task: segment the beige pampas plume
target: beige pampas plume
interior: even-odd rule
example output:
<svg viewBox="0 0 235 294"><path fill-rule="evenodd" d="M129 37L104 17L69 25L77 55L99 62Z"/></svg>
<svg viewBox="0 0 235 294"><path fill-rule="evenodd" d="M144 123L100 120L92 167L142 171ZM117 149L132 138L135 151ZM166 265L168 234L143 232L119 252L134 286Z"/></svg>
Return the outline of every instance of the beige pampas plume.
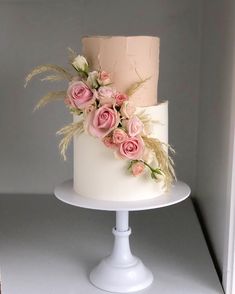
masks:
<svg viewBox="0 0 235 294"><path fill-rule="evenodd" d="M42 107L43 107L50 102L62 99L64 99L66 95L66 91L52 91L54 92L50 92L46 94L46 95L41 98L35 107L33 111L35 111Z"/></svg>
<svg viewBox="0 0 235 294"><path fill-rule="evenodd" d="M143 137L144 142L147 148L151 149L154 153L158 164L158 166L163 173L164 175L164 183L167 190L174 179L176 181L176 177L174 169L174 163L172 159L168 154L168 149L171 153L175 153L174 149L167 144L160 142L158 139L154 138L147 137Z"/></svg>
<svg viewBox="0 0 235 294"><path fill-rule="evenodd" d="M26 76L25 81L24 87L26 87L28 83L34 76L47 72L53 72L57 78L57 80L59 79L68 80L72 80L73 76L70 72L62 67L55 65L51 64L47 64L45 65L41 65L36 67ZM49 78L47 77L44 79L41 80L50 80L54 79L50 75Z"/></svg>
<svg viewBox="0 0 235 294"><path fill-rule="evenodd" d="M66 159L66 151L70 142L75 134L81 134L84 130L83 121L78 121L80 122L74 122L64 127L58 131L57 132L56 134L58 135L62 135L63 137L59 145L60 152L64 159L65 161Z"/></svg>
<svg viewBox="0 0 235 294"><path fill-rule="evenodd" d="M139 79L139 80L140 81L136 82L129 87L126 92L127 96L131 97L129 96L131 96L143 86L145 82L147 82L150 78L151 80L151 77L145 78L146 79L141 78L140 74L136 71L138 70L136 68L135 71Z"/></svg>
<svg viewBox="0 0 235 294"><path fill-rule="evenodd" d="M74 50L69 47L68 48L68 55L69 63L72 64L72 63L77 56L78 55Z"/></svg>

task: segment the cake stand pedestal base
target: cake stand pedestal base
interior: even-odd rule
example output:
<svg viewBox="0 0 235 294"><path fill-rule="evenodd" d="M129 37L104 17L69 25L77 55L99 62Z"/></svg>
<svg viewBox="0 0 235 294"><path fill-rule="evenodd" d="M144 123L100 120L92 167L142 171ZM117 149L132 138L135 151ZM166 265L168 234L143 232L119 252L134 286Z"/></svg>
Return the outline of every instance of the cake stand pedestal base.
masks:
<svg viewBox="0 0 235 294"><path fill-rule="evenodd" d="M131 229L129 227L129 211L137 211L146 210L164 207L178 203L187 198L190 194L190 188L184 183L179 181L173 184L170 190L154 198L137 201L113 201L99 200L81 196L74 191L73 186L73 181L71 180L63 183L55 188L55 194L58 199L68 204L84 208L116 212L116 225L113 229L114 241L113 249L111 255L103 259L90 273L90 282L97 288L111 292L124 293L128 293L142 290L150 285L153 280L153 276L150 270L142 263L140 259L132 255L129 243L129 237L131 233Z"/></svg>
<svg viewBox="0 0 235 294"><path fill-rule="evenodd" d="M111 292L126 293L138 291L143 289L147 287L151 284L153 280L153 276L150 270L146 268L140 259L132 255L130 248L129 241L129 237L131 233L131 230L128 225L128 211L116 211L116 226L113 230L114 240L114 245L113 249L112 254L104 259L94 268L90 274L90 280L92 284L101 289Z"/></svg>

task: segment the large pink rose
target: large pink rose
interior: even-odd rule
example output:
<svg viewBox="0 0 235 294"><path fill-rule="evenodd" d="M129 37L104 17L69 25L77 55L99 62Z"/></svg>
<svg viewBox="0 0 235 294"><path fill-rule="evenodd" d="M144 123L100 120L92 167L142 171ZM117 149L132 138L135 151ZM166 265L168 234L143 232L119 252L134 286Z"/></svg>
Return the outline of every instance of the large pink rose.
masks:
<svg viewBox="0 0 235 294"><path fill-rule="evenodd" d="M134 116L128 120L127 124L127 128L129 136L134 137L140 134L143 130L143 124L138 117Z"/></svg>
<svg viewBox="0 0 235 294"><path fill-rule="evenodd" d="M119 116L116 110L106 105L103 105L103 106L96 110L91 112L89 115L88 128L89 133L94 137L103 138L108 135L111 131L117 127L120 121Z"/></svg>
<svg viewBox="0 0 235 294"><path fill-rule="evenodd" d="M134 160L137 159L141 159L142 156L144 151L144 143L141 137L136 137L132 138L129 138L119 145L119 153L121 157L130 159Z"/></svg>
<svg viewBox="0 0 235 294"><path fill-rule="evenodd" d="M73 81L75 82L71 82L68 88L67 93L67 97L69 100L71 105L76 108L82 109L86 107L89 104L93 102L93 93L89 87L81 81Z"/></svg>

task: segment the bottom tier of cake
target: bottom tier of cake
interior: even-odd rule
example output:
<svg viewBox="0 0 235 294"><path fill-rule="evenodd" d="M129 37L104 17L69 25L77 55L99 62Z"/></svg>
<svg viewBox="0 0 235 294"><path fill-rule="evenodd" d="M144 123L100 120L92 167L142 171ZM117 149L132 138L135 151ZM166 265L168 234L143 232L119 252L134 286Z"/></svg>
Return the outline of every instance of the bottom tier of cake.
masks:
<svg viewBox="0 0 235 294"><path fill-rule="evenodd" d="M100 140L93 137L88 134L84 133L74 137L74 190L81 196L102 200L117 201L133 201L153 198L163 193L163 182L159 181L157 182L151 179L149 173L146 173L137 177L132 176L128 170L128 160L118 159L114 157L113 151L105 146ZM142 107L137 110L143 111L150 116L153 123L152 133L151 137L157 138L163 142L168 143L168 102L166 101L155 106L147 107Z"/></svg>

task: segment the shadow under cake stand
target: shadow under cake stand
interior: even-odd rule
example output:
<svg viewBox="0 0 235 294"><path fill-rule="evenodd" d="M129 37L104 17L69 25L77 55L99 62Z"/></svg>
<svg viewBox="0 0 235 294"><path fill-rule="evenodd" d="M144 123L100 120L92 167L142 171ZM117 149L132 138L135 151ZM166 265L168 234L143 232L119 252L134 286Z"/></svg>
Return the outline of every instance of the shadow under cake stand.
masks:
<svg viewBox="0 0 235 294"><path fill-rule="evenodd" d="M136 211L154 209L169 206L180 202L186 199L190 194L190 189L188 185L182 182L177 181L168 192L162 194L158 197L146 200L134 201L106 201L83 197L76 193L73 188L73 181L69 180L56 187L55 192L55 196L60 200L71 205L90 209L112 211L116 211L116 224L112 231L114 238L114 244L112 253L101 261L90 273L90 280L93 285L100 289L111 292L124 293L139 291L149 286L153 281L153 276L151 272L142 262L138 257L132 255L129 243L129 237L131 233L131 229L129 226L129 211Z"/></svg>

